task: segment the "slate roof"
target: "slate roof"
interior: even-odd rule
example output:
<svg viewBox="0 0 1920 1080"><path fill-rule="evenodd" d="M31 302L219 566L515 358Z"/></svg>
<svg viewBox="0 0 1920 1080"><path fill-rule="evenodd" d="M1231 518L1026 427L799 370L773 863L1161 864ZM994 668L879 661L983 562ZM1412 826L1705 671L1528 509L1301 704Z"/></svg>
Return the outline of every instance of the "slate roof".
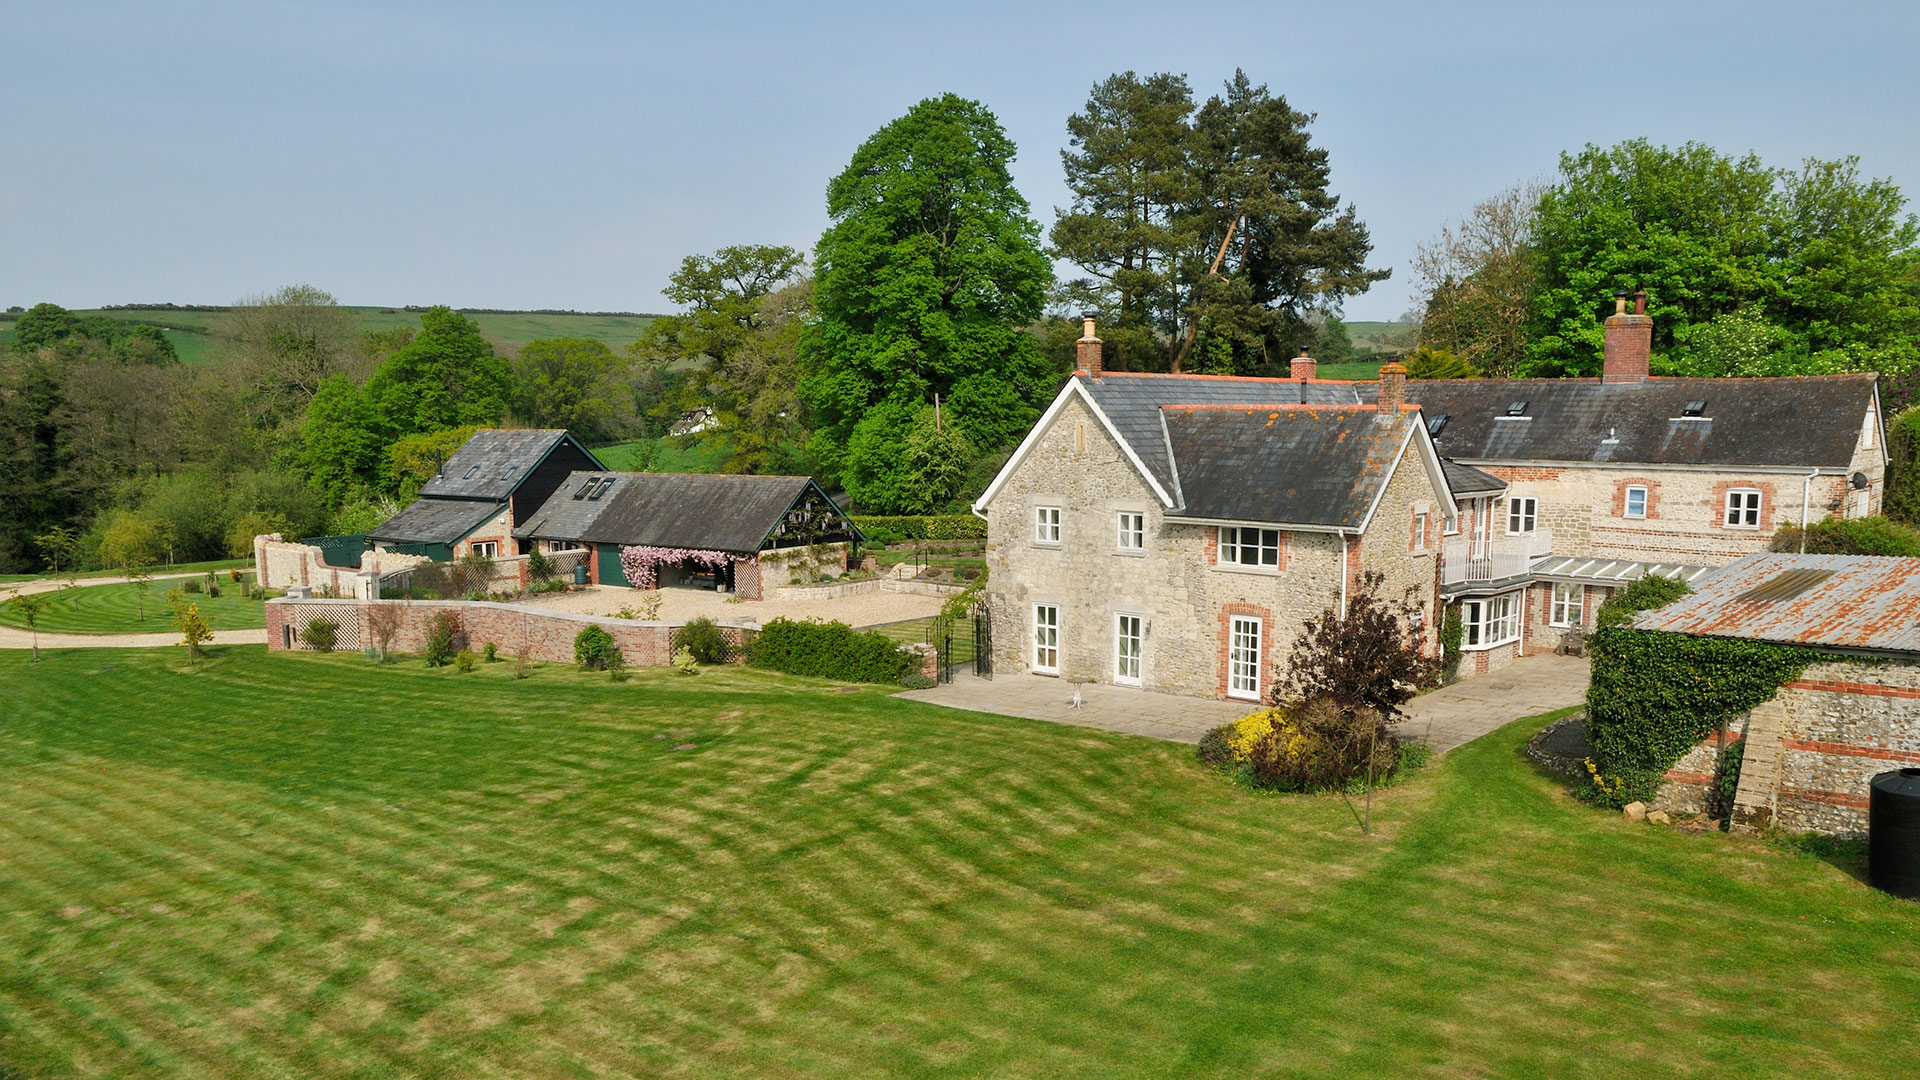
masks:
<svg viewBox="0 0 1920 1080"><path fill-rule="evenodd" d="M813 484L806 476L772 476L575 472L515 535L609 544L654 546L747 553L757 552L787 511ZM590 477L613 477L617 483L598 501L599 510L577 510L572 497ZM570 533L556 527L564 524L578 527Z"/></svg>
<svg viewBox="0 0 1920 1080"><path fill-rule="evenodd" d="M1504 491L1508 486L1506 481L1474 467L1460 464L1450 459L1442 457L1441 466L1449 487L1456 497L1463 497L1498 493Z"/></svg>
<svg viewBox="0 0 1920 1080"><path fill-rule="evenodd" d="M506 507L505 501L486 501L424 497L417 500L367 535L369 540L393 543L430 543L451 544L463 538Z"/></svg>
<svg viewBox="0 0 1920 1080"><path fill-rule="evenodd" d="M1355 384L1332 382L1307 382L1285 379L1130 373L1107 373L1099 378L1074 376L1165 490L1174 492L1173 469L1168 457L1159 413L1162 406L1223 404L1270 405L1278 403L1359 404Z"/></svg>
<svg viewBox="0 0 1920 1080"><path fill-rule="evenodd" d="M1748 557L1723 568L1692 593L1660 609L1639 614L1634 627L1708 636L1738 637L1783 643L1900 653L1920 653L1920 558L1762 553Z"/></svg>
<svg viewBox="0 0 1920 1080"><path fill-rule="evenodd" d="M575 540L583 537L603 512L613 504L610 497L637 474L604 472L573 472L540 507L512 532L516 538ZM613 483L597 498L590 498L608 481Z"/></svg>
<svg viewBox="0 0 1920 1080"><path fill-rule="evenodd" d="M1408 382L1407 399L1421 405L1430 424L1448 418L1435 440L1442 455L1468 461L1537 461L1845 468L1851 461L1864 416L1874 399L1875 376L1868 374L1776 378L1653 378L1637 383L1603 383L1596 379L1514 379L1424 380ZM1691 402L1704 403L1699 419L1684 416ZM1355 384L1362 396L1371 400L1377 384ZM1520 416L1508 417L1511 406L1524 402Z"/></svg>
<svg viewBox="0 0 1920 1080"><path fill-rule="evenodd" d="M1390 424L1378 422L1372 405L1177 405L1161 408L1177 468L1178 490L1185 500L1179 516L1344 528L1359 528L1388 476L1393 460L1419 414L1407 409Z"/></svg>
<svg viewBox="0 0 1920 1080"><path fill-rule="evenodd" d="M420 488L420 495L447 498L506 501L525 478L555 446L568 437L568 432L559 429L508 430L489 429L478 431L447 460L439 473Z"/></svg>

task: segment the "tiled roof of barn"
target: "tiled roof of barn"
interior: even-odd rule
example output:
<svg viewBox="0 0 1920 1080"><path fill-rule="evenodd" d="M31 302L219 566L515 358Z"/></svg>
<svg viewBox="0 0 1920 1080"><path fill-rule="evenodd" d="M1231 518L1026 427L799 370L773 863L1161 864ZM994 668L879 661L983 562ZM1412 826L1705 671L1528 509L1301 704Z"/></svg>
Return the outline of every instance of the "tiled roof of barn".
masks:
<svg viewBox="0 0 1920 1080"><path fill-rule="evenodd" d="M1337 528L1359 528L1388 478L1392 464L1418 414L1409 408L1391 423L1378 422L1373 406L1280 404L1276 405L1166 405L1162 409L1178 472L1178 489L1184 501L1181 516Z"/></svg>
<svg viewBox="0 0 1920 1080"><path fill-rule="evenodd" d="M613 504L612 495L638 474L605 472L578 471L570 474L539 508L513 531L516 538L528 538L574 540L582 538L604 511Z"/></svg>
<svg viewBox="0 0 1920 1080"><path fill-rule="evenodd" d="M506 501L485 501L423 497L408 506L398 514L367 534L369 540L391 543L428 543L453 544L505 509Z"/></svg>
<svg viewBox="0 0 1920 1080"><path fill-rule="evenodd" d="M539 429L521 430L487 429L478 431L447 460L441 470L420 489L420 495L448 498L505 501L552 449L569 435L562 429Z"/></svg>
<svg viewBox="0 0 1920 1080"><path fill-rule="evenodd" d="M1168 457L1159 411L1163 405L1270 405L1278 403L1355 404L1359 401L1354 384L1325 381L1110 372L1100 377L1075 376L1155 479L1170 493L1174 490L1172 465Z"/></svg>
<svg viewBox="0 0 1920 1080"><path fill-rule="evenodd" d="M806 476L778 476L575 472L516 535L631 546L650 546L749 553L758 551L786 513L812 484ZM597 510L576 510L574 496L594 477L615 482L597 501L583 495L578 502L599 504Z"/></svg>
<svg viewBox="0 0 1920 1080"><path fill-rule="evenodd" d="M1729 465L1843 468L1850 464L1863 419L1874 398L1875 375L1852 375L1769 378L1653 378L1640 382L1604 383L1596 379L1508 379L1418 380L1407 383L1407 400L1421 405L1431 425L1447 417L1435 439L1441 455L1471 461L1611 462L1668 465ZM1372 399L1374 384L1358 384L1361 397Z"/></svg>
<svg viewBox="0 0 1920 1080"><path fill-rule="evenodd" d="M1637 615L1635 629L1755 639L1780 643L1920 654L1920 558L1764 553L1747 557L1716 572L1694 592L1660 608Z"/></svg>

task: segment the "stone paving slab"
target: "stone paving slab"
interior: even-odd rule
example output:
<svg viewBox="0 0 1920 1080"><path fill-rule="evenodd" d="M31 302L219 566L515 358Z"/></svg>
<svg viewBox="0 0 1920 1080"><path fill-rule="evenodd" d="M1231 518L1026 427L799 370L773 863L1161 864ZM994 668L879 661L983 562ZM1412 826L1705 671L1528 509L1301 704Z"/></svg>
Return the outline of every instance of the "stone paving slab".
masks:
<svg viewBox="0 0 1920 1080"><path fill-rule="evenodd" d="M928 689L904 692L895 696L961 709L1021 717L1194 744L1210 729L1259 708L1258 703L1185 697L1102 684L1088 684L1080 687L1082 706L1073 708L1074 686L1062 679L1018 673L985 679L964 671L955 671L954 682Z"/></svg>
<svg viewBox="0 0 1920 1080"><path fill-rule="evenodd" d="M1523 658L1495 672L1466 679L1415 698L1403 707L1404 719L1394 730L1402 737L1426 741L1442 754L1517 719L1584 703L1589 679L1589 662L1583 658L1546 654Z"/></svg>
<svg viewBox="0 0 1920 1080"><path fill-rule="evenodd" d="M1193 744L1212 728L1260 708L1256 703L1184 697L1100 684L1081 686L1082 706L1073 708L1074 685L1057 678L1020 674L985 679L957 670L952 683L895 696L961 709L1002 714ZM1517 719L1584 702L1589 669L1585 659L1549 655L1525 658L1497 672L1462 681L1418 697L1405 707L1406 718L1396 729L1403 737L1427 741L1441 754Z"/></svg>

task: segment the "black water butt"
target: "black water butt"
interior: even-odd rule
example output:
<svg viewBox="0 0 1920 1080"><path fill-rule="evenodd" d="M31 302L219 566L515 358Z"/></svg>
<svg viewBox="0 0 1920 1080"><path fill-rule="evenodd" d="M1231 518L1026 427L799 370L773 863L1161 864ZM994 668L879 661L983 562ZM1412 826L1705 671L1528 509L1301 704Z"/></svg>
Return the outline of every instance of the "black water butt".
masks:
<svg viewBox="0 0 1920 1080"><path fill-rule="evenodd" d="M1904 768L1875 775L1870 782L1869 813L1869 884L1902 899L1920 899L1920 768Z"/></svg>

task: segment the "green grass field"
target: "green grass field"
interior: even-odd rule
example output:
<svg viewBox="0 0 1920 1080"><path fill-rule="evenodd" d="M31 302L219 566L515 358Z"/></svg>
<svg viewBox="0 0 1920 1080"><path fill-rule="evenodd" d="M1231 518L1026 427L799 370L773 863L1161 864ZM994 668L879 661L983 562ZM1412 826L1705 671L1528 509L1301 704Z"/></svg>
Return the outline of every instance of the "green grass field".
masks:
<svg viewBox="0 0 1920 1080"><path fill-rule="evenodd" d="M619 351L639 338L650 318L641 316L548 315L528 313L470 315L489 339L512 351L530 341L555 337L583 337L601 340ZM163 328L186 364L207 363L217 349L216 330L225 313L135 308L104 312L127 322L155 325ZM378 331L402 326L419 329L419 312L360 306L348 308L358 332ZM0 348L10 347L13 324L19 313L0 313ZM95 314L97 309L76 309L76 315Z"/></svg>
<svg viewBox="0 0 1920 1080"><path fill-rule="evenodd" d="M637 471L645 461L645 455L650 445L658 442L658 449L652 462L644 471L664 473L713 473L719 471L723 448L717 439L699 439L684 447L675 445L675 440L636 440L593 449L594 454L610 468L619 471Z"/></svg>
<svg viewBox="0 0 1920 1080"><path fill-rule="evenodd" d="M155 578L147 591L143 604L135 585L123 583L86 586L47 594L53 605L40 616L38 630L45 633L83 633L102 634L171 632L172 616L165 599L168 590L181 586L181 581ZM188 596L215 631L265 627L263 602L242 597L240 588L222 575L220 598L211 598L203 594ZM25 621L16 610L0 602L0 625L26 629ZM241 576L250 582L250 572Z"/></svg>
<svg viewBox="0 0 1920 1080"><path fill-rule="evenodd" d="M248 569L252 563L251 557L219 560L179 563L169 567L158 567L156 573L167 575L186 573L203 573L210 570L224 573L231 569ZM0 575L0 583L48 579L65 580L65 574L43 573L19 575ZM123 576L123 571L119 569L101 569L80 572L77 576L78 580L84 581L94 578Z"/></svg>
<svg viewBox="0 0 1920 1080"><path fill-rule="evenodd" d="M1339 799L1256 796L1198 768L1189 747L937 707L750 671L640 672L623 685L549 666L516 683L503 663L471 673L229 646L192 672L178 650L53 652L36 667L19 651L0 656L0 1040L0 1075L23 1077L628 1077L632 1076L1447 1077L1907 1076L1920 1041L1920 908L1873 893L1834 865L1743 838L1675 833L1584 808L1524 762L1525 722L1469 745L1376 800L1370 839Z"/></svg>

